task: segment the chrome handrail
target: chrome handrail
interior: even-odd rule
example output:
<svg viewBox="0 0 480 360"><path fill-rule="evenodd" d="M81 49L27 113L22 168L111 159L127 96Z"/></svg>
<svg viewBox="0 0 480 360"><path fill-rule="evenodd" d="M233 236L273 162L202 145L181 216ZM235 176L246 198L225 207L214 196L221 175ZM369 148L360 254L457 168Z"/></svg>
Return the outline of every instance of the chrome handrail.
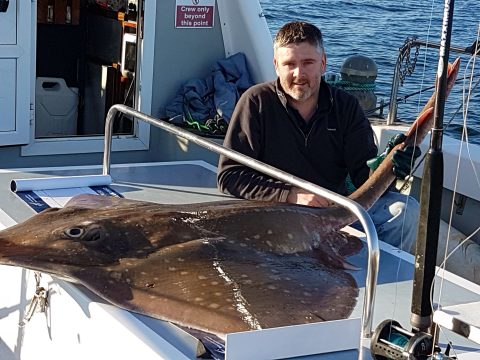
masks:
<svg viewBox="0 0 480 360"><path fill-rule="evenodd" d="M441 44L437 43L427 42L422 40L416 39L410 40L409 46L404 45L400 48L395 67L390 95L389 108L386 121L386 125L391 125L395 122L397 115L398 104L397 97L399 87L400 79L400 75L401 65L403 53L413 47L418 46L422 46L428 48L440 49ZM467 54L474 54L477 47L476 41L471 46L464 48L456 46L452 46L448 49L453 52Z"/></svg>
<svg viewBox="0 0 480 360"><path fill-rule="evenodd" d="M368 251L368 263L362 320L362 330L361 339L370 337L372 333L373 312L380 256L377 232L369 215L359 204L348 198L297 177L238 152L227 148L212 141L162 120L157 119L124 105L117 104L112 106L109 110L106 117L103 165L103 175L110 175L110 159L113 124L118 112L131 116L186 139L209 150L228 157L244 165L268 175L326 198L351 211L359 220L363 227L367 239Z"/></svg>

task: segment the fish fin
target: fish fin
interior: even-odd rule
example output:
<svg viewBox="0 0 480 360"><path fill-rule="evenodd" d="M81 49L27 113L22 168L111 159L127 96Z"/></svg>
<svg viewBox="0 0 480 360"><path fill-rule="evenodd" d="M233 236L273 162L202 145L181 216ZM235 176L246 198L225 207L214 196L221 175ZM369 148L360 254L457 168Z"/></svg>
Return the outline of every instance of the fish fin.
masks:
<svg viewBox="0 0 480 360"><path fill-rule="evenodd" d="M316 247L311 253L310 255L315 258L324 261L326 265L335 268L349 270L359 270L361 269L346 260L346 257L353 255L359 252L364 246L362 241L356 237L348 234L342 231L332 231L334 232L327 233L323 235L321 240Z"/></svg>
<svg viewBox="0 0 480 360"><path fill-rule="evenodd" d="M166 247L145 259L123 259L115 266L93 267L77 270L73 275L80 282L101 297L122 308L185 326L191 327L223 337L230 332L345 318L350 314L356 302L358 288L352 276L343 270L325 266L323 262L301 254L282 255L254 250L239 243L217 238L203 238Z"/></svg>
<svg viewBox="0 0 480 360"><path fill-rule="evenodd" d="M129 204L139 204L143 202L121 198L113 196L108 196L89 194L81 194L73 197L65 204L65 207L76 207L94 209L109 206L113 206Z"/></svg>

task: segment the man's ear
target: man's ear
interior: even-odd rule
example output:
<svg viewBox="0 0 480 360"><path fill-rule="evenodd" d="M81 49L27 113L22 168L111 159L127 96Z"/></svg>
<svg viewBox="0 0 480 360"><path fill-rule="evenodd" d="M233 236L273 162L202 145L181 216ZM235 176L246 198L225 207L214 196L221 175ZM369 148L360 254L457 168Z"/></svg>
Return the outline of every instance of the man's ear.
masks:
<svg viewBox="0 0 480 360"><path fill-rule="evenodd" d="M327 54L323 53L322 59L321 74L324 75L326 71L327 59L326 55Z"/></svg>
<svg viewBox="0 0 480 360"><path fill-rule="evenodd" d="M273 62L275 69L275 71L277 75L278 76L279 76L278 67L278 63L276 58L274 55Z"/></svg>

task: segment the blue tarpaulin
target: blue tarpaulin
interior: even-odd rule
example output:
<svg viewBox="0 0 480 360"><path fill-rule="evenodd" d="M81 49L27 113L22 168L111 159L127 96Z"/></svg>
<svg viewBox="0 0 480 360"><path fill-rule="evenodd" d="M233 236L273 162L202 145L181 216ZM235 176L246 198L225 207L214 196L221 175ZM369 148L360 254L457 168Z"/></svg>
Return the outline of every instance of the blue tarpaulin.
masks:
<svg viewBox="0 0 480 360"><path fill-rule="evenodd" d="M217 128L220 121L225 124L224 129L230 120L236 103L243 92L254 84L248 71L245 55L241 52L219 61L212 67L211 74L204 79L192 79L186 82L181 88L171 103L165 109L166 114L172 122L183 125L189 125L205 132L224 132Z"/></svg>

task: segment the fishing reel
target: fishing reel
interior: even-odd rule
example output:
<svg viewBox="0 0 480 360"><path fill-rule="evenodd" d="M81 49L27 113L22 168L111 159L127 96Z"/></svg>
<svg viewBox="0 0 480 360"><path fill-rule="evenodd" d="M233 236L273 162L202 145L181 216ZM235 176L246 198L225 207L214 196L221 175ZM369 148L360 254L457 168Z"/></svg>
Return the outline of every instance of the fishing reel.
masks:
<svg viewBox="0 0 480 360"><path fill-rule="evenodd" d="M390 359L401 360L454 360L455 358L448 355L451 346L448 346L445 354L442 354L439 347L435 345L431 335L424 332L418 332L414 333L407 330L403 329L399 323L393 320L385 320L377 327L371 340L370 348L373 359L378 360L386 360Z"/></svg>

